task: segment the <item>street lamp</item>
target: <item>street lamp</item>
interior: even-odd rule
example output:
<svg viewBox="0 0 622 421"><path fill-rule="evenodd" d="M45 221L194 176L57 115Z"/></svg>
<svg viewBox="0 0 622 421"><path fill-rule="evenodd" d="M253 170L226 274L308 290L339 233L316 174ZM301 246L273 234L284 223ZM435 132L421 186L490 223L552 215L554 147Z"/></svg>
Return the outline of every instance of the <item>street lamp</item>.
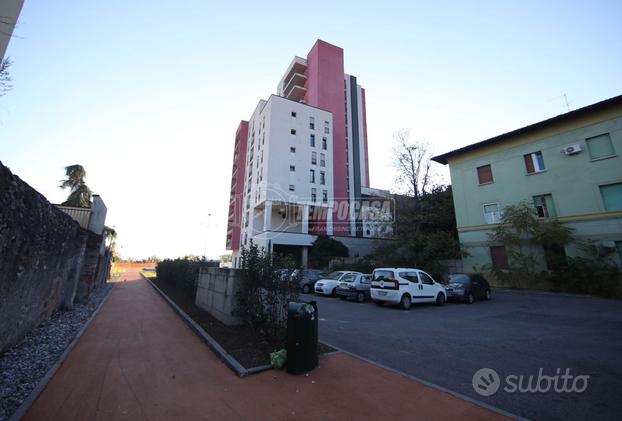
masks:
<svg viewBox="0 0 622 421"><path fill-rule="evenodd" d="M204 252L204 257L206 261L208 260L207 256L208 246L209 235L210 221L211 213L208 213L208 218L207 225L206 236Z"/></svg>

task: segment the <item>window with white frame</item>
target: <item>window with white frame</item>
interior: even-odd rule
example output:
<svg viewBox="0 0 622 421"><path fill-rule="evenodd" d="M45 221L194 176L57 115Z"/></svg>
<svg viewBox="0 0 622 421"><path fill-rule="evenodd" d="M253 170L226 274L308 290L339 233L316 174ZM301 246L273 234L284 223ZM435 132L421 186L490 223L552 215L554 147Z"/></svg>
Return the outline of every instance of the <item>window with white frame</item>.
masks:
<svg viewBox="0 0 622 421"><path fill-rule="evenodd" d="M311 183L315 183L315 171L316 170L312 169L310 171L310 181Z"/></svg>
<svg viewBox="0 0 622 421"><path fill-rule="evenodd" d="M295 191L295 185L291 184L289 186L289 191Z"/></svg>
<svg viewBox="0 0 622 421"><path fill-rule="evenodd" d="M296 153L296 148L294 147L290 147L290 153Z"/></svg>
<svg viewBox="0 0 622 421"><path fill-rule="evenodd" d="M315 147L315 134L310 134L310 145L311 147Z"/></svg>
<svg viewBox="0 0 622 421"><path fill-rule="evenodd" d="M295 172L295 167L294 165L290 165L289 167L289 171L291 172Z"/></svg>
<svg viewBox="0 0 622 421"><path fill-rule="evenodd" d="M325 154L321 153L320 156L320 165L321 167L325 167Z"/></svg>
<svg viewBox="0 0 622 421"><path fill-rule="evenodd" d="M310 117L309 128L313 130L314 130L315 126L315 121L314 117Z"/></svg>
<svg viewBox="0 0 622 421"><path fill-rule="evenodd" d="M327 203L328 201L328 194L327 190L323 190L322 192L322 196L323 200L322 198L323 203Z"/></svg>
<svg viewBox="0 0 622 421"><path fill-rule="evenodd" d="M485 222L488 224L492 224L499 223L501 218L501 214L500 209L498 203L492 203L488 204L483 204L483 211Z"/></svg>
<svg viewBox="0 0 622 421"><path fill-rule="evenodd" d="M325 173L326 172L322 171L320 173L320 183L321 185L325 185Z"/></svg>
<svg viewBox="0 0 622 421"><path fill-rule="evenodd" d="M312 188L311 191L311 198L312 202L316 202L317 192L316 188Z"/></svg>
<svg viewBox="0 0 622 421"><path fill-rule="evenodd" d="M312 152L311 162L314 166L315 165L317 164L317 154L316 152Z"/></svg>
<svg viewBox="0 0 622 421"><path fill-rule="evenodd" d="M322 148L323 150L327 150L327 139L328 138L324 137L322 139Z"/></svg>
<svg viewBox="0 0 622 421"><path fill-rule="evenodd" d="M533 200L537 215L541 218L556 217L556 212L551 193L542 195L533 196Z"/></svg>
<svg viewBox="0 0 622 421"><path fill-rule="evenodd" d="M325 121L324 124L324 133L329 135L330 131L329 121Z"/></svg>

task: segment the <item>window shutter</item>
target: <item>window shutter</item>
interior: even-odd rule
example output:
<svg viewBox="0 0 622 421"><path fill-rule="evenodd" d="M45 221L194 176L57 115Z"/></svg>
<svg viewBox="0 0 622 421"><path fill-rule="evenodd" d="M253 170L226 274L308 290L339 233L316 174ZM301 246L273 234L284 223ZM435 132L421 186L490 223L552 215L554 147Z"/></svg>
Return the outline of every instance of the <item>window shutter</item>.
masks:
<svg viewBox="0 0 622 421"><path fill-rule="evenodd" d="M526 154L525 156L524 154L524 159L527 171L527 173L529 173L530 174L535 172L535 169L533 163L532 154Z"/></svg>

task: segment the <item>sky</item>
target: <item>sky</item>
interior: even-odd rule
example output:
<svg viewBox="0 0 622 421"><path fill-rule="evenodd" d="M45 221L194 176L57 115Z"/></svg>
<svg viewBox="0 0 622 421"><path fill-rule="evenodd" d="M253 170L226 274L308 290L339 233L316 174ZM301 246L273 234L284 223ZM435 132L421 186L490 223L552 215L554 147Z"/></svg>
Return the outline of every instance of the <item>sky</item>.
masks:
<svg viewBox="0 0 622 421"><path fill-rule="evenodd" d="M117 228L119 252L125 257L174 257L192 254L216 257L224 253L234 135L240 120L249 118L258 100L275 93L278 82L295 54L304 57L318 38L344 48L346 73L355 75L366 91L371 186L399 191L392 166L393 134L408 127L414 140L427 140L437 155L566 112L565 93L571 110L622 94L622 1L609 1L363 1L267 2L219 1L46 1L26 0L7 53L12 61L13 90L0 98L0 161L54 203L61 203L68 193L57 188L67 165L80 164L86 168L88 185L108 206L107 225ZM447 169L438 164L438 179L449 182Z"/></svg>

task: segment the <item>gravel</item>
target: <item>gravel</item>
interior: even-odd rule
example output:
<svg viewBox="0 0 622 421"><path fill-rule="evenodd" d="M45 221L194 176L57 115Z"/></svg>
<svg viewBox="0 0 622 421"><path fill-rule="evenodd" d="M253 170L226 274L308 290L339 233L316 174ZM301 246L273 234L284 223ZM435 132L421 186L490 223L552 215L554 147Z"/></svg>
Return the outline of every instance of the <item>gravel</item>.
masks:
<svg viewBox="0 0 622 421"><path fill-rule="evenodd" d="M48 371L59 359L67 347L71 342L112 288L112 284L106 284L93 292L88 302L75 304L72 310L66 311L58 310L47 320L27 334L22 341L9 348L0 355L0 421L8 420L29 395Z"/></svg>

